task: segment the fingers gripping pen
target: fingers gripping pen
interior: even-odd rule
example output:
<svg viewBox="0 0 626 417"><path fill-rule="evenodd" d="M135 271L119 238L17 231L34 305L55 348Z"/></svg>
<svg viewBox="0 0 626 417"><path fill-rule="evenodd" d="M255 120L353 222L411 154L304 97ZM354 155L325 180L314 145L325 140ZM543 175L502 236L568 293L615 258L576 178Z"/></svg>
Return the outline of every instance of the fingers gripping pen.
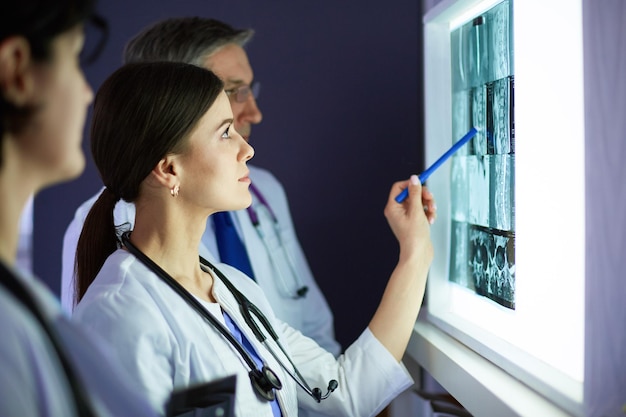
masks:
<svg viewBox="0 0 626 417"><path fill-rule="evenodd" d="M459 140L446 152L436 161L428 168L425 171L418 175L421 183L424 184L431 174L451 156L466 143L475 136L477 132L476 128L472 127L470 131L467 133ZM408 195L408 187L395 197L396 202L401 203L405 200Z"/></svg>

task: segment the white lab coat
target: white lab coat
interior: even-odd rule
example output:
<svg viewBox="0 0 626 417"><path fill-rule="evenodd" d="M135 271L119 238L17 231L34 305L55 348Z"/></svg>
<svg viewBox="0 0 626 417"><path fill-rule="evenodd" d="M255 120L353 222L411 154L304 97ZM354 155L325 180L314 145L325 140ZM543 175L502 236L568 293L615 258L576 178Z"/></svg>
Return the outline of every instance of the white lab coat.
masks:
<svg viewBox="0 0 626 417"><path fill-rule="evenodd" d="M68 417L77 416L70 386L56 351L40 324L19 300L0 286L0 327L2 334L0 341L0 416L61 416ZM80 328L70 321L62 311L58 302L45 286L33 278L13 272L23 284L57 336L67 357L85 389L97 416L108 417L131 415L136 416L157 416L155 412L145 399L145 394L129 383L128 374L106 355L99 345L94 344Z"/></svg>
<svg viewBox="0 0 626 417"><path fill-rule="evenodd" d="M334 335L333 316L328 304L314 278L295 232L285 192L281 184L269 171L249 165L250 177L257 188L262 194L275 214L280 225L282 240L304 285L308 286L308 292L304 298L295 299L284 296L284 287L276 278L278 274L272 265L270 256L263 242L256 232L246 210L235 211L235 224L250 256L252 268L259 285L269 300L277 317L289 324L311 338L335 356L339 355L341 348ZM85 219L89 210L99 195L101 191L80 206L65 233L63 247L61 300L65 309L71 311L73 303L73 290L74 260L77 243ZM209 220L199 248L200 255L211 262L220 261L213 226L213 222ZM116 226L128 222L134 224L135 210L132 204L121 201L116 205L114 216ZM257 198L253 195L253 205L259 214L262 226L270 241L277 239L270 222ZM286 284L289 289L295 288L295 283L288 279Z"/></svg>
<svg viewBox="0 0 626 417"><path fill-rule="evenodd" d="M74 310L73 319L111 345L115 350L122 365L132 373L155 407L163 407L173 389L237 373L236 416L272 417L270 404L258 398L253 390L248 376L249 368L233 347L174 291L132 254L120 249L109 257L83 299ZM236 300L219 278L214 277L213 294L220 304L202 303L223 323L220 307L228 313L257 352L278 375L284 387L276 394L285 417L296 416L298 406L336 416L374 416L397 395L413 383L406 369L377 341L368 329L337 359L314 342L275 317L268 301L255 283L239 271L225 264L216 264L219 268L240 291L263 311L278 334L282 344L310 386L321 388L324 393L330 379L336 379L339 384L338 389L319 404L304 392L285 372L263 345L259 343L243 319ZM282 356L278 347L271 342L275 352Z"/></svg>

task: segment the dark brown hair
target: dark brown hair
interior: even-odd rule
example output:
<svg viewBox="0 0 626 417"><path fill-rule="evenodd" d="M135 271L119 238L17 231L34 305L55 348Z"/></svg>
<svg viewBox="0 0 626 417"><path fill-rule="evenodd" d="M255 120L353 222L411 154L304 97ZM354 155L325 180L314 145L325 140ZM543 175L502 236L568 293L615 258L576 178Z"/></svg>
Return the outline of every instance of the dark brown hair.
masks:
<svg viewBox="0 0 626 417"><path fill-rule="evenodd" d="M138 196L140 185L160 160L168 154L180 152L185 149L189 135L203 115L207 112L223 89L223 82L209 70L183 63L163 62L127 64L116 71L102 84L95 98L91 132L91 151L102 180L106 188L92 207L87 217L78 242L76 258L77 281L75 291L76 302L80 300L108 257L118 246L117 230L113 220L113 212L116 202L120 199L133 203Z"/></svg>

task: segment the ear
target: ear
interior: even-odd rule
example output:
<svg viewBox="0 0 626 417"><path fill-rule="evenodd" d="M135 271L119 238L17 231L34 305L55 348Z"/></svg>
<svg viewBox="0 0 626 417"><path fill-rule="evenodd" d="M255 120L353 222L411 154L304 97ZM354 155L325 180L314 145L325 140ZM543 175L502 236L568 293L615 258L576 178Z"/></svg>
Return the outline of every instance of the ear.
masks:
<svg viewBox="0 0 626 417"><path fill-rule="evenodd" d="M34 89L34 82L32 70L33 62L29 43L26 39L20 36L14 36L3 40L0 44L0 92L7 101L15 106L20 107L24 106L29 101Z"/></svg>
<svg viewBox="0 0 626 417"><path fill-rule="evenodd" d="M153 169L150 176L160 185L171 190L175 186L180 186L180 179L178 165L178 160L176 155L168 155L162 159L161 159Z"/></svg>

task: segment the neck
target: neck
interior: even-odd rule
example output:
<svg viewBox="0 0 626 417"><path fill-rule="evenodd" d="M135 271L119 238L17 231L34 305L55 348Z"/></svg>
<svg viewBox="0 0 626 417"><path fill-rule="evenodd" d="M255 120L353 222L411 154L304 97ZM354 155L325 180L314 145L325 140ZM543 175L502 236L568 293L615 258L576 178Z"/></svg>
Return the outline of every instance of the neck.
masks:
<svg viewBox="0 0 626 417"><path fill-rule="evenodd" d="M7 153L3 153L2 165L0 168L0 195L3 201L0 205L0 259L8 265L14 265L17 254L21 218L25 207L29 199L33 194L36 188L22 170L18 161ZM2 150L6 151L6 147Z"/></svg>
<svg viewBox="0 0 626 417"><path fill-rule="evenodd" d="M19 237L19 216L11 215L6 214L7 209L3 207L0 211L0 258L2 261L8 265L14 265L16 260Z"/></svg>
<svg viewBox="0 0 626 417"><path fill-rule="evenodd" d="M131 235L131 242L140 250L163 269L186 289L193 294L210 301L214 301L211 295L212 281L211 275L205 272L200 268L198 247L206 225L206 218L202 216L193 216L186 214L153 209L159 204L150 204L150 209L144 209L141 204L137 206L135 225Z"/></svg>

